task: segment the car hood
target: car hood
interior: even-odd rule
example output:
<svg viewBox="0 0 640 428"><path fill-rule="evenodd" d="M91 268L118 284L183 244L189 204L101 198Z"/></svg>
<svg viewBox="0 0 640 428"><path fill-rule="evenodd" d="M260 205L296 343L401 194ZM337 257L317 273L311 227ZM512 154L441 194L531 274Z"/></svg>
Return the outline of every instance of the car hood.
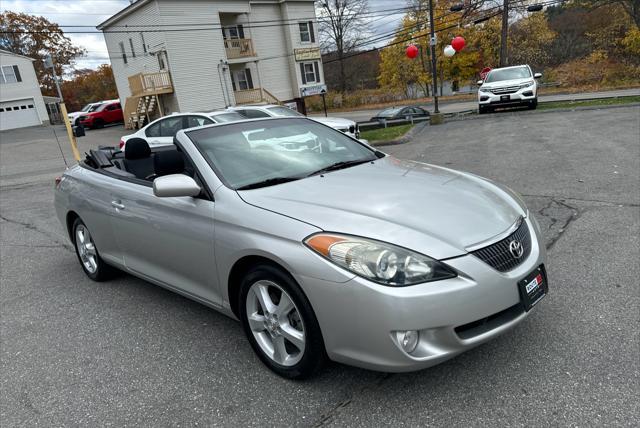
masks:
<svg viewBox="0 0 640 428"><path fill-rule="evenodd" d="M481 87L484 89L499 88L504 87L515 86L532 81L534 79L531 77L528 78L514 79L487 83L483 83Z"/></svg>
<svg viewBox="0 0 640 428"><path fill-rule="evenodd" d="M422 163L400 160L388 156L373 162L275 186L237 192L247 203L309 223L323 230L367 237L393 243L439 259L452 257L467 253L465 248L499 235L511 227L526 211L507 191L489 181L473 175Z"/></svg>
<svg viewBox="0 0 640 428"><path fill-rule="evenodd" d="M348 128L355 125L355 122L351 120L341 118L329 117L310 117L308 118L323 124L324 124L333 128Z"/></svg>
<svg viewBox="0 0 640 428"><path fill-rule="evenodd" d="M74 112L68 113L68 117L71 118L75 118L86 113L87 112L83 112L79 111L78 112Z"/></svg>

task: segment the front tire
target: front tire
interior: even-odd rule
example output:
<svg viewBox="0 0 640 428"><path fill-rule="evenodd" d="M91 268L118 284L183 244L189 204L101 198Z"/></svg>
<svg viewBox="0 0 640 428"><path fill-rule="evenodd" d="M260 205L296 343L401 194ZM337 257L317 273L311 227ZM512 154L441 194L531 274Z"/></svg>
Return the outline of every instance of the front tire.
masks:
<svg viewBox="0 0 640 428"><path fill-rule="evenodd" d="M109 279L113 276L115 269L105 263L100 256L87 226L83 223L81 219L77 217L72 226L72 238L78 259L86 275L92 280L100 282Z"/></svg>
<svg viewBox="0 0 640 428"><path fill-rule="evenodd" d="M265 264L252 268L243 279L240 289L239 312L244 331L253 349L264 364L280 376L291 379L303 379L311 376L321 369L326 359L326 353L320 328L310 303L296 282L285 272L273 266Z"/></svg>
<svg viewBox="0 0 640 428"><path fill-rule="evenodd" d="M528 109L533 110L535 110L537 107L538 103L538 99L536 97L535 99L531 101L528 105Z"/></svg>

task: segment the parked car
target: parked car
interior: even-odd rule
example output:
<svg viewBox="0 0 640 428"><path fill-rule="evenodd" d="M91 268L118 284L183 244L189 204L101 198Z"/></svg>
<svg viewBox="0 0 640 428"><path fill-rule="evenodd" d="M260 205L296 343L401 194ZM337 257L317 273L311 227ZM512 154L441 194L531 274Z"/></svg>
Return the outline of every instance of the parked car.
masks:
<svg viewBox="0 0 640 428"><path fill-rule="evenodd" d="M246 120L246 118L238 113L224 110L219 110L206 113L177 113L162 117L148 124L134 133L122 137L119 144L120 148L123 150L127 140L134 138L142 138L146 140L150 147L173 144L173 139L178 131L184 129L216 123L220 123Z"/></svg>
<svg viewBox="0 0 640 428"><path fill-rule="evenodd" d="M85 112L77 117L76 122L81 125L87 128L94 129L101 128L108 124L123 122L123 112L119 101L113 101L109 102L104 102L92 111Z"/></svg>
<svg viewBox="0 0 640 428"><path fill-rule="evenodd" d="M531 109L535 109L538 103L537 92L537 84L535 79L542 78L542 73L532 73L531 69L528 64L510 67L498 68L491 70L486 77L484 81L478 81L479 86L478 93L479 113L482 114L492 110L497 107L525 105Z"/></svg>
<svg viewBox="0 0 640 428"><path fill-rule="evenodd" d="M106 101L98 101L100 102L90 103L84 106L80 111L68 113L67 117L71 123L72 126L76 126L80 124L77 120L80 116L84 114L93 112L98 109L98 107Z"/></svg>
<svg viewBox="0 0 640 428"><path fill-rule="evenodd" d="M326 359L376 370L398 372L430 367L498 336L526 319L546 293L545 247L540 228L520 197L508 188L474 175L423 163L398 160L311 119L293 117L260 119L204 126L177 132L175 146L151 147L142 138L130 139L123 153L115 149L91 150L86 159L55 180L55 209L74 246L81 267L92 280L105 281L114 269L123 270L193 299L241 321L247 339L259 357L272 371L289 378L305 378L320 369Z"/></svg>
<svg viewBox="0 0 640 428"><path fill-rule="evenodd" d="M250 119L272 117L306 117L295 110L279 105L242 105L244 106L229 107L228 110L235 111ZM360 139L360 132L358 124L351 120L333 117L307 117L310 119L326 125L344 133L356 139Z"/></svg>
<svg viewBox="0 0 640 428"><path fill-rule="evenodd" d="M398 106L384 109L370 119L370 121L378 121L398 119L416 118L420 118L429 117L430 113L426 110L420 107L416 106Z"/></svg>

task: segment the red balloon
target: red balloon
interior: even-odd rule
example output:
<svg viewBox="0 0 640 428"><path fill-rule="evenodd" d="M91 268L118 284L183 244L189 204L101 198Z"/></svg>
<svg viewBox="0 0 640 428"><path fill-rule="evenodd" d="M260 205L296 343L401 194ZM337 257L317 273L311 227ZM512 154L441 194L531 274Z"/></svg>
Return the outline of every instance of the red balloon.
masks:
<svg viewBox="0 0 640 428"><path fill-rule="evenodd" d="M465 44L465 40L462 36L457 36L451 41L451 45L455 50L457 52L461 51L464 48Z"/></svg>
<svg viewBox="0 0 640 428"><path fill-rule="evenodd" d="M417 46L413 45L409 45L406 49L406 54L408 58L413 59L417 57L419 53L419 50Z"/></svg>

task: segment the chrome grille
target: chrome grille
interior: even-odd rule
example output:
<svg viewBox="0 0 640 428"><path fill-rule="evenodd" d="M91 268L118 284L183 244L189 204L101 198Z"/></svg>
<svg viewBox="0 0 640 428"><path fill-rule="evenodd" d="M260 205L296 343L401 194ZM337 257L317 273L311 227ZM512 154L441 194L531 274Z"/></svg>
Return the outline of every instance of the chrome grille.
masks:
<svg viewBox="0 0 640 428"><path fill-rule="evenodd" d="M490 90L492 93L498 95L503 94L507 94L516 93L520 88L520 86L514 86L510 87L496 88Z"/></svg>
<svg viewBox="0 0 640 428"><path fill-rule="evenodd" d="M523 262L529 256L531 249L531 237L527 223L523 220L520 226L509 236L491 245L472 252L471 253L495 269L501 272L506 272L515 268ZM517 258L510 251L509 246L512 241L516 241L520 242L523 248L523 253L521 257Z"/></svg>

